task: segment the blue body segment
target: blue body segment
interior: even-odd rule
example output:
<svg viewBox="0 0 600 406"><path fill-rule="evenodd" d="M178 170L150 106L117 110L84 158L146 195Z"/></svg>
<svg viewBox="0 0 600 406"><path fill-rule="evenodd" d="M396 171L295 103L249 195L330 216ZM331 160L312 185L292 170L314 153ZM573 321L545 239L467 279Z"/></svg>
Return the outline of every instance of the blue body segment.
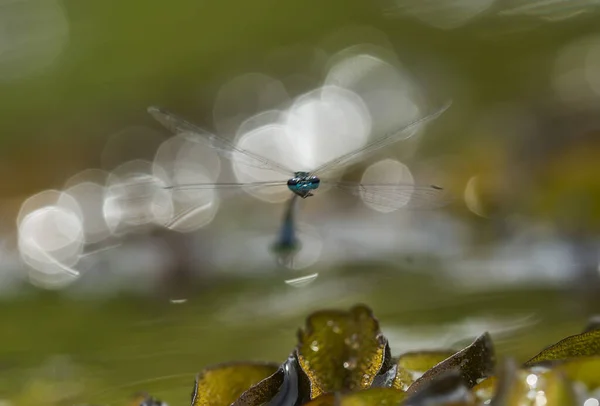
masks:
<svg viewBox="0 0 600 406"><path fill-rule="evenodd" d="M294 177L288 180L287 185L289 190L291 191L296 195L305 198L313 195L311 192L319 187L320 183L320 179L316 176L312 176L307 172L295 172Z"/></svg>

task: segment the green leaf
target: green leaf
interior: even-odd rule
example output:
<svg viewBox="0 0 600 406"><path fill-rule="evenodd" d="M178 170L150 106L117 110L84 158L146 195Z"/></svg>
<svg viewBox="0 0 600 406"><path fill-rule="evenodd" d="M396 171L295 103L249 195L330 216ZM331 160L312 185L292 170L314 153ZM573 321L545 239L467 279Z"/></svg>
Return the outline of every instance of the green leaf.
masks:
<svg viewBox="0 0 600 406"><path fill-rule="evenodd" d="M440 351L432 351L410 352L404 354L399 357L396 362L397 366L397 373L392 385L394 388L406 391L410 385L427 371L446 359L453 355L456 351L448 350L442 350Z"/></svg>
<svg viewBox="0 0 600 406"><path fill-rule="evenodd" d="M336 405L339 400L340 396L339 394L329 393L325 394L323 394L304 404L303 406L332 406Z"/></svg>
<svg viewBox="0 0 600 406"><path fill-rule="evenodd" d="M571 384L562 371L536 367L528 369L518 369L516 363L512 360L508 360L505 364L499 376L496 392L490 404L493 406L514 406L542 404L548 406L576 406L576 397Z"/></svg>
<svg viewBox="0 0 600 406"><path fill-rule="evenodd" d="M577 406L577 399L570 381L565 376L560 370L554 370L546 372L542 385L542 390L545 395L546 402L542 401L537 403L543 403L547 406ZM539 391L537 397L541 397Z"/></svg>
<svg viewBox="0 0 600 406"><path fill-rule="evenodd" d="M363 305L358 305L347 311L326 310L314 313L307 318L305 329L298 332L299 344L297 348L297 358L300 366L310 382L310 394L311 400L324 393L341 391L366 389L371 386L376 376L386 372L391 362L387 340L380 332L378 321L374 318L371 310Z"/></svg>
<svg viewBox="0 0 600 406"><path fill-rule="evenodd" d="M421 385L418 391L412 392L402 405L407 406L450 405L455 406L475 406L476 399L472 392L468 388L462 376L461 372L457 369L449 369L441 372L432 377Z"/></svg>
<svg viewBox="0 0 600 406"><path fill-rule="evenodd" d="M399 390L391 388L373 388L356 392L341 397L340 406L360 406L397 405L401 403L406 397L405 393Z"/></svg>
<svg viewBox="0 0 600 406"><path fill-rule="evenodd" d="M561 371L571 380L585 384L589 391L593 391L600 388L600 357L591 357L587 358L576 359L563 363L557 368Z"/></svg>
<svg viewBox="0 0 600 406"><path fill-rule="evenodd" d="M278 370L278 371L254 385L240 395L232 405L247 406L258 406L270 401L276 396L280 388L284 383L285 379L285 375L282 370ZM293 398L294 402L297 398Z"/></svg>
<svg viewBox="0 0 600 406"><path fill-rule="evenodd" d="M545 349L525 363L525 366L530 366L544 362L570 360L568 359L595 356L600 356L600 330L593 330L568 337Z"/></svg>
<svg viewBox="0 0 600 406"><path fill-rule="evenodd" d="M278 364L268 363L261 363L244 362L238 363L221 364L204 370L197 376L192 395L192 406L229 406L246 391L267 378L272 385L275 382L283 382L283 373Z"/></svg>
<svg viewBox="0 0 600 406"><path fill-rule="evenodd" d="M353 392L342 395L341 393L329 393L321 395L304 405L305 406L371 406L388 405L390 406L399 405L406 397L405 393L399 390L391 388L372 388Z"/></svg>
<svg viewBox="0 0 600 406"><path fill-rule="evenodd" d="M470 345L441 362L426 372L411 385L408 389L408 393L414 393L438 375L451 370L458 370L467 386L471 388L477 384L480 379L491 376L495 363L495 354L493 344L491 338L487 332L480 336Z"/></svg>
<svg viewBox="0 0 600 406"><path fill-rule="evenodd" d="M285 363L282 364L277 372L261 381L244 392L231 406L258 406L267 403L273 406L280 405L289 405L302 404L310 399L309 385L304 376L300 374L300 368L294 353L288 357Z"/></svg>

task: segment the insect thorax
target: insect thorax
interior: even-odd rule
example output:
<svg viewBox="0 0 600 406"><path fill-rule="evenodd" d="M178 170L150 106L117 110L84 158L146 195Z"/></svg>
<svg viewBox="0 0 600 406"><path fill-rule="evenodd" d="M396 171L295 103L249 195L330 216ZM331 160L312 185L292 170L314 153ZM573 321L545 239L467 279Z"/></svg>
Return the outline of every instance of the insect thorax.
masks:
<svg viewBox="0 0 600 406"><path fill-rule="evenodd" d="M288 180L287 184L289 189L294 193L299 196L305 198L312 195L311 191L315 190L319 187L320 183L320 179L318 177L310 175L310 172L295 172L294 177Z"/></svg>

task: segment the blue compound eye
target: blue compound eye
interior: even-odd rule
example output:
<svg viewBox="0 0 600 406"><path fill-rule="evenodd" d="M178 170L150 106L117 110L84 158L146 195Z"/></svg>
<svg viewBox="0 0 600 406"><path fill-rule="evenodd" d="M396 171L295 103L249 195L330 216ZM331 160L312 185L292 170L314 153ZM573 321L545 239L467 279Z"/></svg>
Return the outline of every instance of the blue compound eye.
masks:
<svg viewBox="0 0 600 406"><path fill-rule="evenodd" d="M299 184L299 180L297 178L293 178L288 180L287 185L293 187L297 186Z"/></svg>
<svg viewBox="0 0 600 406"><path fill-rule="evenodd" d="M313 190L318 188L320 183L320 179L318 177L314 176L313 176L309 178L309 188Z"/></svg>

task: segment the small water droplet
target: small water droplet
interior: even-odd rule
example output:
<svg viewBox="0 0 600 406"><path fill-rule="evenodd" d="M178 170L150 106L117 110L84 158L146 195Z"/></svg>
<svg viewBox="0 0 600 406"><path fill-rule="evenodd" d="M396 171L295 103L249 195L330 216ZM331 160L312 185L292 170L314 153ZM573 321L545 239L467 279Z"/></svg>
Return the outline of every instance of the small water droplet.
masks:
<svg viewBox="0 0 600 406"><path fill-rule="evenodd" d="M371 376L368 374L364 374L362 378L362 384L363 386L367 386L371 384L371 380L370 382Z"/></svg>
<svg viewBox="0 0 600 406"><path fill-rule="evenodd" d="M346 345L353 349L358 349L359 347L359 343L358 334L354 333L349 337L346 337L344 341Z"/></svg>
<svg viewBox="0 0 600 406"><path fill-rule="evenodd" d="M316 340L314 341L310 344L310 347L313 351L318 352L319 350L319 346L317 341Z"/></svg>
<svg viewBox="0 0 600 406"><path fill-rule="evenodd" d="M328 322L327 320L327 325L331 328L334 333L339 334L340 334L342 330L341 329L333 320L329 320Z"/></svg>
<svg viewBox="0 0 600 406"><path fill-rule="evenodd" d="M344 362L343 365L345 369L352 370L356 368L357 364L357 359L353 357L354 358L351 358L347 361Z"/></svg>

